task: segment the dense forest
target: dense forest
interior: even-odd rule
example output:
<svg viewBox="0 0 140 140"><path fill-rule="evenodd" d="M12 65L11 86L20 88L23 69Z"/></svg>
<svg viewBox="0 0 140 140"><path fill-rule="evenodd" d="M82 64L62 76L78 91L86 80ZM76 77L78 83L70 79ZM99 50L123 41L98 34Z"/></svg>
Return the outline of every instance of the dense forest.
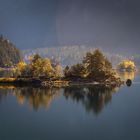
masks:
<svg viewBox="0 0 140 140"><path fill-rule="evenodd" d="M0 67L10 67L15 65L21 61L22 59L22 57L20 51L7 39L6 39L2 36L0 36Z"/></svg>

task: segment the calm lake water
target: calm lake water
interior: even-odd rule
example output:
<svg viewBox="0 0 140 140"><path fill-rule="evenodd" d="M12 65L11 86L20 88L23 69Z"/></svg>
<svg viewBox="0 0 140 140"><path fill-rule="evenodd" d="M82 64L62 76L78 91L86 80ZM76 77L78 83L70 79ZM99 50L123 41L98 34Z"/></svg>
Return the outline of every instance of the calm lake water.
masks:
<svg viewBox="0 0 140 140"><path fill-rule="evenodd" d="M98 87L77 87L61 89L44 89L38 88L26 87L15 88L11 86L3 88L4 87L0 87L0 140L79 140L134 140L139 140L140 138L140 75L138 75L134 78L134 75L122 75L123 78L129 78L133 79L133 83L131 87L123 86L119 88L106 89L102 89Z"/></svg>

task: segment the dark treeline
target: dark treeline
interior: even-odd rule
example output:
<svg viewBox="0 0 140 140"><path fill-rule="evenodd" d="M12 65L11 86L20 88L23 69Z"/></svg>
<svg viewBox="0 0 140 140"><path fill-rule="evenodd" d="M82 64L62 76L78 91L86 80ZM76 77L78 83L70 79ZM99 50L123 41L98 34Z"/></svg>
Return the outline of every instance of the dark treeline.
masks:
<svg viewBox="0 0 140 140"><path fill-rule="evenodd" d="M10 67L17 64L18 63L22 60L22 56L20 51L14 46L16 45L14 45L7 39L5 39L1 34L0 39L0 67Z"/></svg>

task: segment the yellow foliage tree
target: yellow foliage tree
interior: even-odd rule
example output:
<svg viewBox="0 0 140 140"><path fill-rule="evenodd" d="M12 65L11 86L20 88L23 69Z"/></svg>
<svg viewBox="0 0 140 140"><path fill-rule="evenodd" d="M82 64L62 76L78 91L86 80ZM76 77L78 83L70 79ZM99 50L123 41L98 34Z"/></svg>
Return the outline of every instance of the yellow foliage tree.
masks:
<svg viewBox="0 0 140 140"><path fill-rule="evenodd" d="M17 64L17 69L21 72L24 70L27 64L24 62L22 61Z"/></svg>
<svg viewBox="0 0 140 140"><path fill-rule="evenodd" d="M50 59L46 58L45 59L38 57L37 60L35 56L35 60L34 58L31 64L31 69L33 76L38 77L38 76L42 76L51 77L53 75L53 71L54 71L52 67Z"/></svg>
<svg viewBox="0 0 140 140"><path fill-rule="evenodd" d="M23 61L19 62L16 66L16 68L14 68L14 76L21 76L23 72L24 71L25 71L27 64L24 62Z"/></svg>
<svg viewBox="0 0 140 140"><path fill-rule="evenodd" d="M58 78L62 76L62 69L61 65L56 65L54 68L55 73L55 77Z"/></svg>
<svg viewBox="0 0 140 140"><path fill-rule="evenodd" d="M127 71L131 71L135 70L136 67L134 62L130 60L126 60L122 61L118 66L118 69L122 70L122 69Z"/></svg>

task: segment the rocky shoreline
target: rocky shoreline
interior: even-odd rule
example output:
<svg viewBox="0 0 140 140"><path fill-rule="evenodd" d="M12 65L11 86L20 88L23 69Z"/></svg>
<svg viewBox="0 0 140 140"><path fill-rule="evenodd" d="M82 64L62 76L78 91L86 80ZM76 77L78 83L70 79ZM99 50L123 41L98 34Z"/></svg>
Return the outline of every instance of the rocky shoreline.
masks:
<svg viewBox="0 0 140 140"><path fill-rule="evenodd" d="M3 85L12 84L16 86L17 85L31 86L30 85L34 86L47 87L65 87L72 86L93 85L102 86L107 87L116 86L116 87L121 85L125 83L119 79L120 80L110 81L108 80L99 82L88 80L84 81L86 80L81 81L83 80L76 80L78 81L64 79L60 80L41 80L37 78L0 78L0 84L5 84Z"/></svg>

